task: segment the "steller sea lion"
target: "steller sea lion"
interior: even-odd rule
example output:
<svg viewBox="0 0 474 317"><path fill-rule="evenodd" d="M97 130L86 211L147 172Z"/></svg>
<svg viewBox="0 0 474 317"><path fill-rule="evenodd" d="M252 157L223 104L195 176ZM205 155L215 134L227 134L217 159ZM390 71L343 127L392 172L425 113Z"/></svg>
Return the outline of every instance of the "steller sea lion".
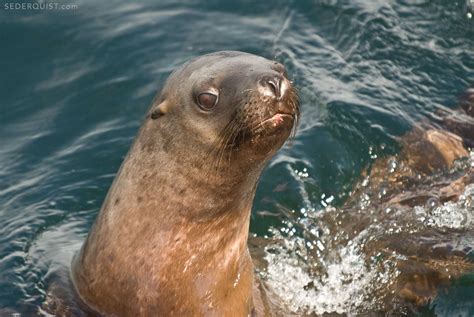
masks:
<svg viewBox="0 0 474 317"><path fill-rule="evenodd" d="M255 55L233 51L223 51L202 56L188 62L171 74L164 87L153 103L137 137L119 171L83 247L73 260L72 278L76 291L88 306L101 315L114 316L246 316L258 313L254 294L254 271L247 244L251 207L260 175L265 165L295 129L299 114L299 101L295 90L288 79L283 65Z"/></svg>

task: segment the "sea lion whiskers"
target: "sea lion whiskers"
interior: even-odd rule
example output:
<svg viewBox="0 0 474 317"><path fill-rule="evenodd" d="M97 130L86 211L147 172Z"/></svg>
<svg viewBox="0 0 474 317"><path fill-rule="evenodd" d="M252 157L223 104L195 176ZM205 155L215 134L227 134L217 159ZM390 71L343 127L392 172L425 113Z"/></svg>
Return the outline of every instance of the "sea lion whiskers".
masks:
<svg viewBox="0 0 474 317"><path fill-rule="evenodd" d="M224 137L219 137L214 143L214 145L207 153L204 159L206 161L210 160L210 167L207 171L207 179L209 183L212 177L216 177L220 169L220 162L222 157L225 150L225 144L228 137L229 139L229 133L225 133Z"/></svg>
<svg viewBox="0 0 474 317"><path fill-rule="evenodd" d="M214 169L216 172L220 170L221 164L221 163L226 160L224 159L226 150L229 148L230 140L232 139L236 129L234 124L230 124L226 128L223 136L219 143L218 148L219 146L219 152L217 164L215 164L215 169Z"/></svg>
<svg viewBox="0 0 474 317"><path fill-rule="evenodd" d="M219 171L220 171L222 162L226 160L224 158L226 150L228 150L231 143L230 141L235 140L235 136L239 129L238 125L237 120L235 120L238 111L235 112L231 119L221 132L220 135L214 143L214 145L208 153L206 158L210 158L211 163L210 168L208 172L208 181L212 176L216 176ZM229 155L229 161L230 159L230 154Z"/></svg>
<svg viewBox="0 0 474 317"><path fill-rule="evenodd" d="M236 124L234 133L233 131L233 136L232 141L228 144L231 145L232 147L236 147L242 140L243 139L245 139L245 128L244 130L245 125L243 121L240 121L240 125L238 127ZM232 151L228 151L229 153L228 160L226 160L230 163L231 158L232 154Z"/></svg>
<svg viewBox="0 0 474 317"><path fill-rule="evenodd" d="M247 121L248 111L249 113L248 105L252 104L252 101L241 104L239 104L233 114L230 121L224 128L221 133L221 137L216 141L216 147L218 150L217 163L213 164L215 172L219 171L223 162L231 163L232 154L234 150L239 147L239 144L247 138L251 136ZM253 89L247 89L243 92L251 92L256 91Z"/></svg>

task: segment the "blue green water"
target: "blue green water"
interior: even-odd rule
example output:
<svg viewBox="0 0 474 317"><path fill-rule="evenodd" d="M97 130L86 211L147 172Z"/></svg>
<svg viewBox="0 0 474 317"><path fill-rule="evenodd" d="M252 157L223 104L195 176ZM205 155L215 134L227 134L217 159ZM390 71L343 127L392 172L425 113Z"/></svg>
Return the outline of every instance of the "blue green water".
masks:
<svg viewBox="0 0 474 317"><path fill-rule="evenodd" d="M467 17L464 1L401 1L212 1L84 1L62 2L78 6L73 10L14 10L0 7L0 308L8 308L28 316L32 315L43 301L48 284L57 269L67 264L84 239L152 99L172 70L191 57L218 50L240 50L275 59L285 64L300 94L303 114L298 132L291 146L285 146L272 161L262 177L255 202L251 231L263 237L271 226L281 226L279 218L267 216L262 211L277 213L280 205L292 210L307 207L322 208L321 195L335 196L334 205L342 204L349 190L373 155L386 155L398 152L397 138L419 121L432 122L434 110L455 108L459 94L474 83L474 20ZM474 287L471 277L453 287L446 309L428 308L428 313L449 316L453 310L464 316L474 316ZM306 168L309 175L302 183L294 172Z"/></svg>

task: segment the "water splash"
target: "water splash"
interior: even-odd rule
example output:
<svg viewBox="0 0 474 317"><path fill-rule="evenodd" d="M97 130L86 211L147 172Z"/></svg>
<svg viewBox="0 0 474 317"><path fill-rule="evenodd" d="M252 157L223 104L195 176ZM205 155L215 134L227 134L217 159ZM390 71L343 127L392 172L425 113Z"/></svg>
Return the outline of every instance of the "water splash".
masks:
<svg viewBox="0 0 474 317"><path fill-rule="evenodd" d="M433 208L427 208L423 206L417 206L414 208L415 214L419 216L419 220L427 226L442 229L468 229L473 227L474 223L473 217L474 205L474 184L470 184L465 189L464 193L462 194L457 202L447 202L440 206L437 206Z"/></svg>
<svg viewBox="0 0 474 317"><path fill-rule="evenodd" d="M387 287L398 272L394 271L381 272L373 269L365 260L357 243L352 243L337 250L337 260L325 262L325 275L317 277L309 272L309 268L296 259L289 250L293 249L295 244L304 243L297 237L292 240L285 240L285 246L272 246L272 252L268 251L265 258L268 263L266 274L266 281L291 311L301 313L311 313L322 314L326 312L347 313L353 313L363 310L371 309L377 306L377 300L371 295L382 287ZM386 266L389 261L385 261Z"/></svg>
<svg viewBox="0 0 474 317"><path fill-rule="evenodd" d="M285 212L287 218L282 228L269 230L273 237L271 245L267 246L265 256L267 267L260 271L261 278L283 303L284 309L302 314L322 314L326 313L355 314L400 308L395 299L402 273L399 264L405 261L420 261L418 265L410 262L411 268L418 269L432 260L439 265L445 265L443 270L448 271L450 254L446 252L438 263L436 258L423 258L423 252L444 245L446 250L463 251L472 239L470 233L474 227L473 213L474 209L474 184L468 184L458 200L412 207L384 206L383 210L378 210L377 201L372 201L369 195L361 191L354 209L337 208L329 206L319 211L312 208L303 208L299 211ZM459 164L455 169L463 169L466 173L470 173L474 159L474 152L470 152L470 159ZM416 245L414 250L407 251L403 241L413 241ZM459 239L461 232L465 232L465 238ZM394 168L389 164L386 169L390 170ZM437 240L441 233L443 241ZM446 171L448 176L453 171ZM370 178L361 180L369 182Z"/></svg>

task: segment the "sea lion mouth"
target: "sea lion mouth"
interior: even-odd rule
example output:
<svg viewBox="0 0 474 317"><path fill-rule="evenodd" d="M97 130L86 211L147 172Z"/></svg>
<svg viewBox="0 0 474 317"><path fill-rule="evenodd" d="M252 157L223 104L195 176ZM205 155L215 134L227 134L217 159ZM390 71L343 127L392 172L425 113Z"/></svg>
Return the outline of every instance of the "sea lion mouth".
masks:
<svg viewBox="0 0 474 317"><path fill-rule="evenodd" d="M277 112L277 113L273 115L269 118L268 119L264 119L259 125L259 126L270 123L271 124L276 127L277 126L280 124L282 124L285 120L289 120L294 121L295 119L295 115L293 114L285 113L281 112Z"/></svg>
<svg viewBox="0 0 474 317"><path fill-rule="evenodd" d="M285 139L294 137L299 122L300 112L300 103L298 95L294 87L290 84L286 88L285 94L276 98L263 95L257 90L253 91L253 96L249 96L244 106L241 107L237 120L241 122L239 136L236 140L235 144L239 146L247 141L259 139L262 137L269 137L274 140L279 139Z"/></svg>
<svg viewBox="0 0 474 317"><path fill-rule="evenodd" d="M267 100L261 102L261 105L264 110L260 117L251 129L253 133L260 134L265 133L272 133L283 128L291 130L291 136L294 136L295 130L298 124L300 113L299 99L293 87L289 87L288 95L283 98L274 99L269 102Z"/></svg>

